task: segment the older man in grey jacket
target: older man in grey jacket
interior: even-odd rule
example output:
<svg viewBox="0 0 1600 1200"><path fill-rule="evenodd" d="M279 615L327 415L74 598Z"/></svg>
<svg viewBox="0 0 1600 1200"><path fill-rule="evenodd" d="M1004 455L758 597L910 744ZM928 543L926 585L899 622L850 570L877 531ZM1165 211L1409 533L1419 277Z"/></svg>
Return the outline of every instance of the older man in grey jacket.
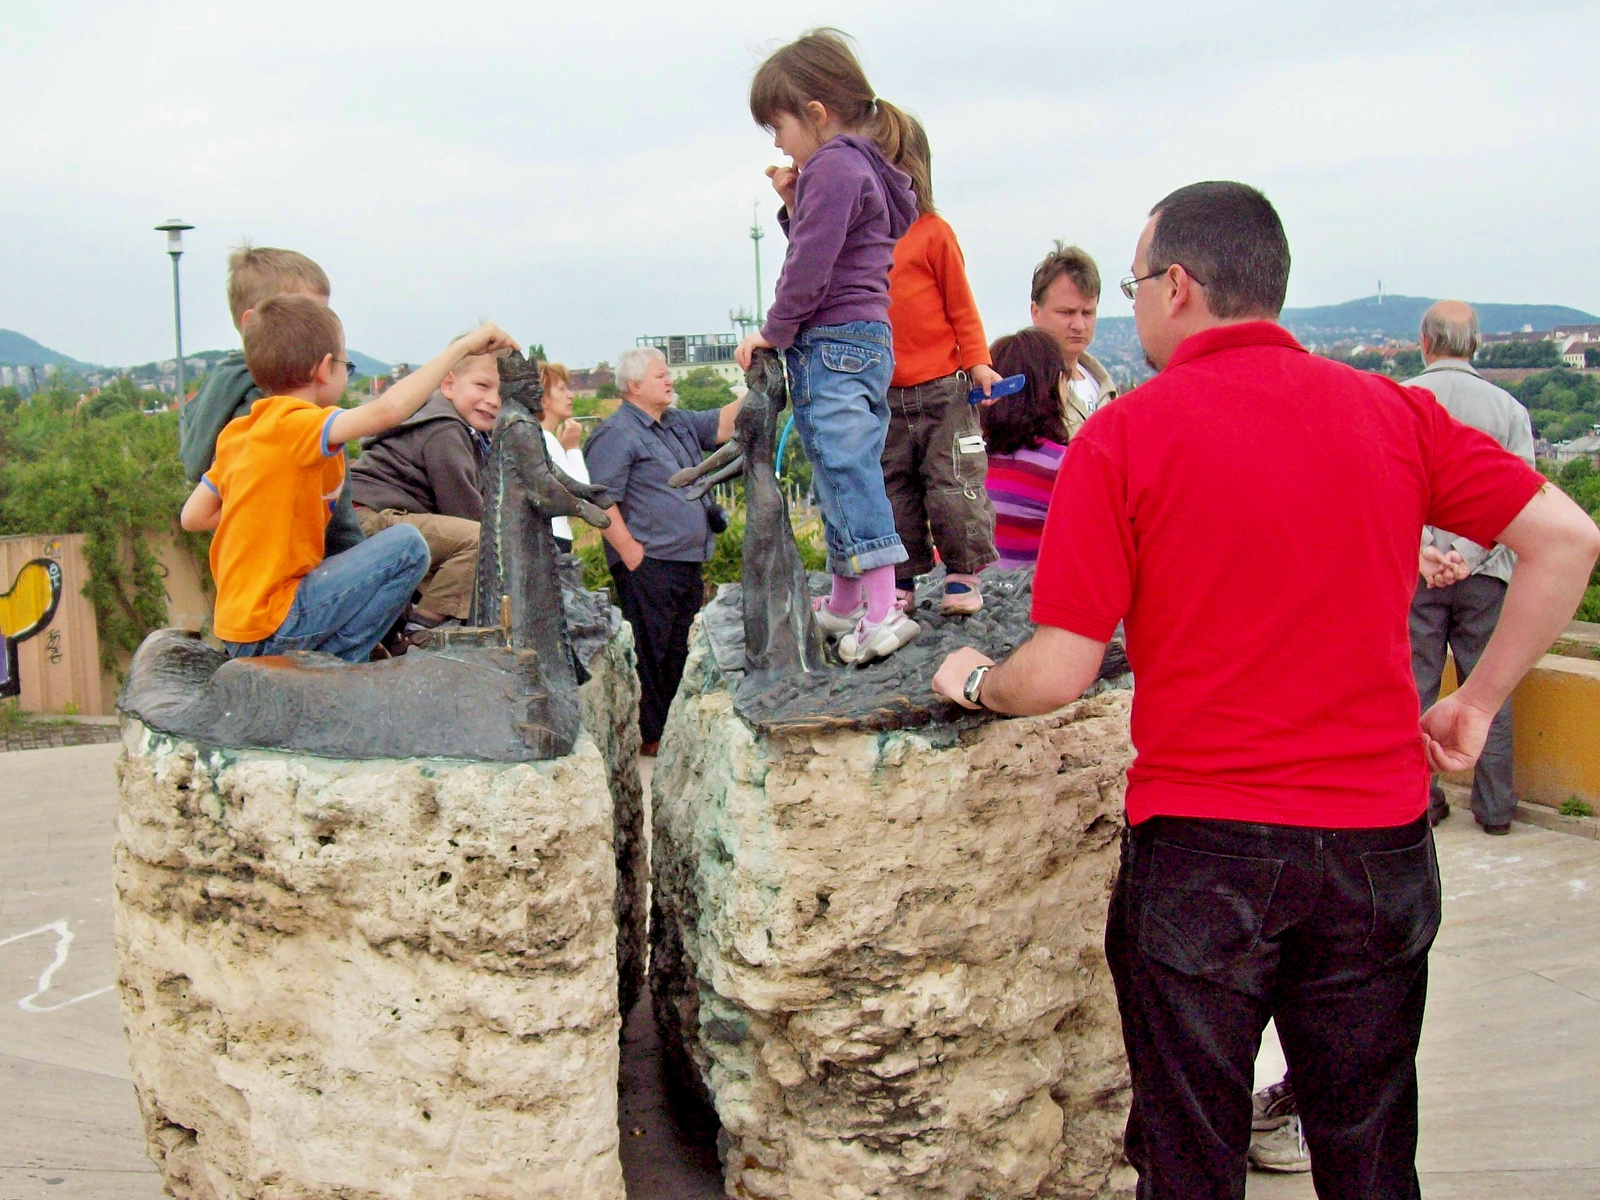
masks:
<svg viewBox="0 0 1600 1200"><path fill-rule="evenodd" d="M1423 534L1423 557L1444 566L1432 577L1420 577L1409 615L1413 668L1423 711L1436 700L1448 649L1453 654L1459 679L1465 679L1472 671L1496 626L1516 557L1506 546L1487 548L1445 530L1428 527ZM1408 384L1429 389L1455 419L1482 430L1532 466L1535 448L1528 411L1511 394L1482 378L1470 363L1478 344L1478 319L1471 306L1455 301L1439 301L1425 313L1419 338L1426 369ZM1494 720L1475 773L1471 805L1477 821L1488 834L1507 834L1517 801L1512 789L1513 745L1511 703L1507 700ZM1430 819L1436 824L1450 813L1436 776L1430 804Z"/></svg>

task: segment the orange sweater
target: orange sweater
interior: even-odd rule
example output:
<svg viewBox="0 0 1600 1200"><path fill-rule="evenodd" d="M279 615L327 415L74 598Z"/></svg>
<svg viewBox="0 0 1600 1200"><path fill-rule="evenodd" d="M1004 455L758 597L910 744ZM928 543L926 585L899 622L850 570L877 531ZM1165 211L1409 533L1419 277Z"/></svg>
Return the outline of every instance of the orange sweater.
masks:
<svg viewBox="0 0 1600 1200"><path fill-rule="evenodd" d="M910 387L979 365L991 365L987 341L965 272L964 258L951 226L936 214L922 214L896 245L889 280L890 299L889 314L896 365L890 386Z"/></svg>

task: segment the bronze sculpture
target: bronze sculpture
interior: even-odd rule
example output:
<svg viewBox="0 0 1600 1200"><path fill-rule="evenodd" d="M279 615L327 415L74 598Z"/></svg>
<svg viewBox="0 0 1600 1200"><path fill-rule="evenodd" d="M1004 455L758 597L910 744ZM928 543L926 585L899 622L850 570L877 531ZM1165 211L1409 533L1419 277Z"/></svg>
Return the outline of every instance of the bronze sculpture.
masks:
<svg viewBox="0 0 1600 1200"><path fill-rule="evenodd" d="M575 560L558 554L548 523L556 515L575 516L601 528L609 524L605 490L572 480L550 462L544 448L538 364L515 354L502 362L502 405L484 475L484 507L473 627L436 632L426 644L396 659L353 665L317 652L228 661L191 632L158 630L138 649L117 706L153 728L206 745L288 750L351 759L442 756L513 762L560 757L570 752L579 730L578 686L588 676L584 666L612 635L615 617L604 597L584 590Z"/></svg>
<svg viewBox="0 0 1600 1200"><path fill-rule="evenodd" d="M891 657L860 667L842 667L826 657L812 614L812 598L826 592L826 575L807 576L800 559L786 503L776 480L774 454L780 417L789 400L783 362L775 352L758 350L745 377L749 389L736 422L734 438L699 466L678 472L669 481L693 501L717 484L744 475L746 490L746 521L740 584L723 589L702 612L701 620L717 670L724 676L738 714L760 734L926 727L935 740L957 737L961 730L996 718L988 712L972 713L933 695L929 684L937 664L957 644L976 644L995 657L1007 654L1030 635L1032 569L985 572L985 606L978 614L950 617L937 611L936 597L943 581L937 572L925 578L916 597L923 636ZM1118 684L1129 670L1120 643L1111 644L1098 676L1102 687Z"/></svg>

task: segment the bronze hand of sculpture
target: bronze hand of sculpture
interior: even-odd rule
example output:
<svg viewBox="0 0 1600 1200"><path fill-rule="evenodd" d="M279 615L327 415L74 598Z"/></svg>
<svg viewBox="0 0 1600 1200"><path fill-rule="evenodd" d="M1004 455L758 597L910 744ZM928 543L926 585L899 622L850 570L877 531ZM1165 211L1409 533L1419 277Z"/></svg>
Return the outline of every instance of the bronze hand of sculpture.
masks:
<svg viewBox="0 0 1600 1200"><path fill-rule="evenodd" d="M788 507L776 477L775 450L780 416L789 401L782 358L770 350L758 350L745 377L748 390L736 419L733 437L698 466L676 472L668 483L683 489L686 499L696 503L714 485L742 474L745 478L746 515L741 572L746 671L761 685L778 675L810 672L825 665L821 636L814 622L805 572L789 520Z"/></svg>

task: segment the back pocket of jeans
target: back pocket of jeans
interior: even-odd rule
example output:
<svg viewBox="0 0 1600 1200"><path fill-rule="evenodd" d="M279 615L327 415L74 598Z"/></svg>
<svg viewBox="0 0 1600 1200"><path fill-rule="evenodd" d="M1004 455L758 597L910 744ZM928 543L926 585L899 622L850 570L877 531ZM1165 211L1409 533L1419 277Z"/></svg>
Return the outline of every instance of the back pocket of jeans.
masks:
<svg viewBox="0 0 1600 1200"><path fill-rule="evenodd" d="M1438 931L1441 915L1441 899L1436 857L1431 835L1426 833L1417 844L1396 850L1371 852L1361 855L1373 906L1372 921L1364 949L1383 960L1406 957L1431 941Z"/></svg>
<svg viewBox="0 0 1600 1200"><path fill-rule="evenodd" d="M830 342L819 342L816 348L824 366L831 371L838 373L858 374L877 366L882 360L882 352L847 343Z"/></svg>
<svg viewBox="0 0 1600 1200"><path fill-rule="evenodd" d="M1282 868L1282 860L1224 855L1157 841L1152 844L1147 868L1139 887L1141 910L1137 947L1143 953L1184 974L1205 975L1220 971L1241 959L1256 946Z"/></svg>

